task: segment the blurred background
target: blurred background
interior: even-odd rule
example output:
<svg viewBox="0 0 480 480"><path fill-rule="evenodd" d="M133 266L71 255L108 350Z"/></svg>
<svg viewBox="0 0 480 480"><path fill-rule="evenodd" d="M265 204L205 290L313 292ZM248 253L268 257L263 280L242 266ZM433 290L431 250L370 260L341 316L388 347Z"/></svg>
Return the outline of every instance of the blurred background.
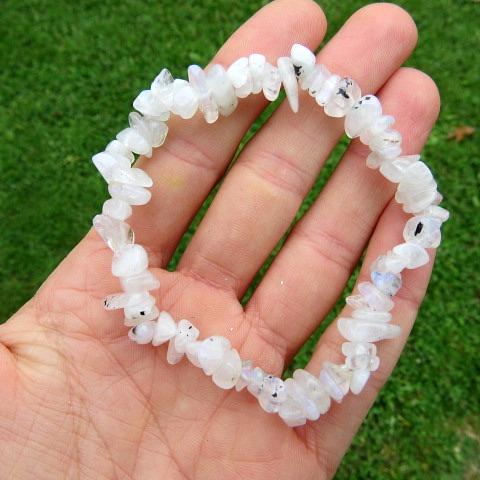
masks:
<svg viewBox="0 0 480 480"><path fill-rule="evenodd" d="M133 99L165 65L177 76L186 76L186 67L192 63L206 64L226 38L265 2L252 0L234 1L123 0L76 0L4 0L0 1L0 322L4 321L28 299L57 264L84 235L106 196L106 188L89 159L123 128ZM419 30L419 45L407 64L426 71L437 83L443 99L442 113L424 152L428 164L432 167L452 217L443 229L444 237L429 290L410 340L395 372L380 395L337 473L336 479L427 479L480 479L480 391L477 379L480 372L480 277L479 272L480 196L480 0L412 0L396 2L412 13ZM329 22L328 39L363 2L326 0L321 3ZM298 215L313 202L347 143L343 141L331 158ZM295 367L304 364L320 331L295 358ZM191 227L169 268L173 269L200 216Z"/></svg>

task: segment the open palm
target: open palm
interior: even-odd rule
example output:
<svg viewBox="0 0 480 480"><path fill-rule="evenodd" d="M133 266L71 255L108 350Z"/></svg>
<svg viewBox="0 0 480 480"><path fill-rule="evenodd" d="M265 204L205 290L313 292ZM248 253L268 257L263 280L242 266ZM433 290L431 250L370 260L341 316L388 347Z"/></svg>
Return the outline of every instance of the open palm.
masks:
<svg viewBox="0 0 480 480"><path fill-rule="evenodd" d="M395 323L402 324L404 336L379 347L382 364L360 397L350 395L318 421L296 429L287 428L277 416L265 414L249 393L221 390L188 362L168 366L165 347L139 346L128 340L120 313L104 312L100 299L121 289L110 273L111 253L92 230L56 269L32 300L0 328L0 479L94 478L98 479L209 479L330 478L384 381L389 375L406 340L428 281L431 265L407 274L394 311ZM149 250L150 262L161 283L157 303L178 318L189 318L205 336L216 334L228 337L243 357L277 375L318 325L335 302L368 242L366 263L401 239L402 212L391 200L393 190L389 183L364 166L365 150L353 141L328 184L307 214L297 224L245 309L239 302L262 263L286 231L343 129L340 121L326 118L309 96L300 97L300 112L295 115L283 103L248 145L225 178L214 201L185 252L175 273L164 270L177 244L207 195L224 173L244 133L266 105L258 94L241 102L237 113L208 127L199 117L186 123L173 119L167 143L150 158L138 161L155 180L152 202L134 213L132 224L138 239ZM402 9L385 3L361 8L319 53L319 60L334 71L354 77L365 92L378 92L386 111L395 116L409 154L420 150L439 112L438 93L432 81L419 71L400 67L416 44L416 29L410 17ZM258 51L273 61L297 41L316 49L323 37L327 23L318 5L307 0L281 0L265 6L230 38L213 61L227 65L242 55ZM307 368L317 374L323 360L339 361L341 339L334 328L327 329Z"/></svg>

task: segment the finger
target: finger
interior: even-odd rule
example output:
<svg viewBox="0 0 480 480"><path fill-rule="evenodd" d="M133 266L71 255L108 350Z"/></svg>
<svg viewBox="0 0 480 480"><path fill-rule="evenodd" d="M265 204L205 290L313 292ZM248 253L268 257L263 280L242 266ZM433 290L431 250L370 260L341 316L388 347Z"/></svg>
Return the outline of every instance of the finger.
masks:
<svg viewBox="0 0 480 480"><path fill-rule="evenodd" d="M402 271L403 286L394 298L395 304L392 323L400 325L402 329L401 336L389 341L377 343L377 354L380 359L380 368L371 374L370 378L360 395L348 394L341 404L334 404L325 417L316 422L311 423L307 428L311 429L318 456L329 472L334 472L382 386L390 375L404 347L417 315L419 306L424 296L430 276L434 257L434 250L430 250L430 264L415 270ZM376 258L401 241L403 227L408 217L393 199L381 217L370 244L359 278L359 282L369 278L369 267ZM312 372L318 374L324 361L330 361L342 364L345 360L341 353L341 344L345 341L339 333L335 322L323 334L306 369ZM324 452L329 452L328 459Z"/></svg>
<svg viewBox="0 0 480 480"><path fill-rule="evenodd" d="M267 105L263 95L254 95L240 101L236 112L227 118L223 118L209 126L199 114L189 121L173 118L169 121L169 134L165 143L151 159L141 158L138 164L152 176L155 185L150 203L134 214L132 224L140 243L144 244L157 257L157 265L165 265L197 211L230 162L240 141L254 120ZM237 59L255 52L262 52L272 62L296 40L315 48L322 40L326 27L325 18L320 8L311 0L281 0L267 4L232 35L212 61L227 67Z"/></svg>
<svg viewBox="0 0 480 480"><path fill-rule="evenodd" d="M343 121L326 117L313 99L304 95L300 112L294 116L285 102L247 146L227 177L208 212L183 256L179 268L226 288L233 288L237 295L241 296L257 271L289 226L303 199L310 189L322 165L343 131ZM409 55L416 41L416 29L410 16L402 9L393 5L380 4L368 6L356 12L319 55L319 61L336 73L352 76L366 92L376 91Z"/></svg>
<svg viewBox="0 0 480 480"><path fill-rule="evenodd" d="M313 332L335 303L365 247L381 213L393 195L395 186L389 182L377 171L368 169L365 165L366 149L356 140L351 144L328 183L310 210L295 227L284 247L274 261L247 308L247 313L255 324L259 339L274 346L280 357L289 359ZM404 153L415 153L421 150L437 117L439 108L439 95L434 83L428 76L414 69L403 68L395 73L380 92L379 97L386 113L394 115L396 119L395 127L403 134ZM252 346L256 343L252 337Z"/></svg>

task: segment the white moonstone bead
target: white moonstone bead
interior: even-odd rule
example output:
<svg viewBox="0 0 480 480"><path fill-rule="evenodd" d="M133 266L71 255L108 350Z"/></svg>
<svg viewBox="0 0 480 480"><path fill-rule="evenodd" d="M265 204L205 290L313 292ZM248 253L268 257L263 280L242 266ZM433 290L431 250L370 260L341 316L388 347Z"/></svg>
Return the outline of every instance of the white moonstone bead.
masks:
<svg viewBox="0 0 480 480"><path fill-rule="evenodd" d="M245 98L249 96L252 92L253 85L253 81L250 76L249 78L249 82L244 85L243 87L235 89L235 93L238 98Z"/></svg>
<svg viewBox="0 0 480 480"><path fill-rule="evenodd" d="M371 273L371 279L373 284L382 292L387 295L391 297L395 295L402 286L402 280L400 274L396 273L388 272L383 272L372 270Z"/></svg>
<svg viewBox="0 0 480 480"><path fill-rule="evenodd" d="M130 127L138 131L148 142L151 147L159 147L164 143L168 130L166 123L156 118L144 117L137 112L131 112L128 117ZM146 156L151 157L152 153L151 149Z"/></svg>
<svg viewBox="0 0 480 480"><path fill-rule="evenodd" d="M373 95L365 95L357 102L353 106L346 115L345 122L345 131L348 137L353 138L360 136L363 130L369 127L382 113L382 108L378 98Z"/></svg>
<svg viewBox="0 0 480 480"><path fill-rule="evenodd" d="M329 362L325 362L319 375L319 379L333 400L340 403L347 392L348 392L349 388L351 373L344 365L336 365Z"/></svg>
<svg viewBox="0 0 480 480"><path fill-rule="evenodd" d="M187 343L185 351L185 353L189 361L195 366L199 368L201 368L201 366L198 359L198 354L200 350L202 347L202 342L197 340L197 341Z"/></svg>
<svg viewBox="0 0 480 480"><path fill-rule="evenodd" d="M155 324L154 333L152 341L152 345L158 346L172 339L175 335L177 331L177 327L175 322L172 316L166 311L161 311Z"/></svg>
<svg viewBox="0 0 480 480"><path fill-rule="evenodd" d="M113 294L109 295L104 298L104 308L107 310L114 310L123 308L138 304L142 302L149 296L147 292L142 292L140 293L127 293Z"/></svg>
<svg viewBox="0 0 480 480"><path fill-rule="evenodd" d="M325 106L325 112L328 116L340 118L346 115L356 101L357 102L361 97L361 91L359 86L355 81L348 77L344 77L340 81L337 86L336 90L333 95Z"/></svg>
<svg viewBox="0 0 480 480"><path fill-rule="evenodd" d="M413 243L408 242L406 243L400 244L394 247L393 250L394 253L404 258L406 262L406 269L413 269L421 267L429 262L429 256L426 250L420 245Z"/></svg>
<svg viewBox="0 0 480 480"><path fill-rule="evenodd" d="M119 199L124 201L131 205L143 205L149 202L151 197L151 192L145 188L127 184L121 183L113 182L108 185L108 190L113 199Z"/></svg>
<svg viewBox="0 0 480 480"><path fill-rule="evenodd" d="M107 244L112 251L116 252L125 246L134 242L134 235L132 230L128 224L122 221L115 219L103 214L94 216L92 223L95 229L104 242Z"/></svg>
<svg viewBox="0 0 480 480"><path fill-rule="evenodd" d="M271 399L271 395L266 392L262 392L258 397L258 401L260 406L265 412L270 413L277 413L281 404L282 403L273 402Z"/></svg>
<svg viewBox="0 0 480 480"><path fill-rule="evenodd" d="M306 47L298 43L292 45L291 49L290 56L295 72L296 77L299 79L306 78L313 70L315 66L316 62L316 58L313 52Z"/></svg>
<svg viewBox="0 0 480 480"><path fill-rule="evenodd" d="M200 332L189 320L183 319L178 322L177 330L175 338L175 347L176 351L181 353L185 353L188 344L196 341Z"/></svg>
<svg viewBox="0 0 480 480"><path fill-rule="evenodd" d="M142 155L150 156L152 151L152 147L149 143L147 138L138 131L139 130L129 127L118 133L116 137L118 141L122 142L128 149L137 154Z"/></svg>
<svg viewBox="0 0 480 480"><path fill-rule="evenodd" d="M266 377L266 373L259 367L255 367L251 373L249 378L246 378L248 384L247 388L250 393L256 397L260 395L263 390L265 377Z"/></svg>
<svg viewBox="0 0 480 480"><path fill-rule="evenodd" d="M279 403L283 402L286 399L287 395L285 386L285 382L280 378L270 374L265 376L263 384L264 386L262 394L270 394L272 397L272 401ZM242 367L243 369L243 362Z"/></svg>
<svg viewBox="0 0 480 480"><path fill-rule="evenodd" d="M315 402L320 414L326 413L330 407L331 401L330 397L324 385L320 381L319 379L310 373L302 369L296 369L293 374L293 378L303 389L309 397Z"/></svg>
<svg viewBox="0 0 480 480"><path fill-rule="evenodd" d="M163 144L165 140L168 133L168 127L166 123L162 121L156 119L144 117L144 121L145 125L148 130L150 135L149 139L151 143L153 148L159 147Z"/></svg>
<svg viewBox="0 0 480 480"><path fill-rule="evenodd" d="M307 393L299 384L296 380L292 378L288 378L285 382L285 386L288 397L293 398L302 405L303 410L306 418L313 421L317 420L320 416L320 410L317 404Z"/></svg>
<svg viewBox="0 0 480 480"><path fill-rule="evenodd" d="M389 322L392 317L391 313L382 311L376 311L369 309L362 308L358 309L353 309L351 316L356 319L370 321L385 322Z"/></svg>
<svg viewBox="0 0 480 480"><path fill-rule="evenodd" d="M272 375L267 375L264 379L263 388L262 392L259 394L258 399L260 405L267 413L277 413L281 404L287 399L287 392L285 382L279 378ZM242 373L244 368L242 362Z"/></svg>
<svg viewBox="0 0 480 480"><path fill-rule="evenodd" d="M137 96L133 103L133 107L138 111L144 115L157 118L160 120L165 121L169 119L169 110L167 106L162 102L158 96L154 94L151 90L144 90Z"/></svg>
<svg viewBox="0 0 480 480"><path fill-rule="evenodd" d="M403 256L397 254L390 250L385 256L382 256L377 259L378 262L382 262L383 267L379 268L374 267L377 271L386 271L394 273L399 273L406 268L407 263L407 259Z"/></svg>
<svg viewBox="0 0 480 480"><path fill-rule="evenodd" d="M367 321L343 317L338 318L337 326L339 331L343 337L351 342L376 342L381 340L394 338L400 334L401 330L399 326L381 322Z"/></svg>
<svg viewBox="0 0 480 480"><path fill-rule="evenodd" d="M248 96L252 91L253 85L253 81L249 66L249 59L246 57L241 57L232 64L227 70L227 74L235 89L236 96L240 98L244 98Z"/></svg>
<svg viewBox="0 0 480 480"><path fill-rule="evenodd" d="M304 79L301 78L299 83L302 89L307 90L312 97L316 97L326 80L331 76L331 73L324 64L317 64L314 68L310 74Z"/></svg>
<svg viewBox="0 0 480 480"><path fill-rule="evenodd" d="M130 244L123 247L117 252L115 254L112 261L112 274L117 277L125 277L139 274L145 270L148 266L148 254L142 246L135 244Z"/></svg>
<svg viewBox="0 0 480 480"><path fill-rule="evenodd" d="M279 415L288 427L295 427L300 426L305 424L307 419L302 405L295 399L289 397L279 406Z"/></svg>
<svg viewBox="0 0 480 480"><path fill-rule="evenodd" d="M395 197L398 202L403 204L404 211L408 213L416 213L422 211L435 201L438 193L436 183L430 170L423 162L417 161L406 168L404 175L399 183Z"/></svg>
<svg viewBox="0 0 480 480"><path fill-rule="evenodd" d="M229 66L227 70L227 74L231 81L235 89L241 88L247 83L251 80L251 74L249 68L249 62L247 57L241 57Z"/></svg>
<svg viewBox="0 0 480 480"><path fill-rule="evenodd" d="M136 321L141 319L148 320L154 320L155 316L150 315L155 304L155 298L147 293L141 302L137 303L133 305L127 306L124 309L125 318Z"/></svg>
<svg viewBox="0 0 480 480"><path fill-rule="evenodd" d="M344 342L342 345L342 352L344 356L349 357L353 356L360 355L376 356L377 348L375 344L366 342Z"/></svg>
<svg viewBox="0 0 480 480"><path fill-rule="evenodd" d="M173 103L171 108L172 112L184 119L189 119L194 116L198 108L198 97L194 89L187 81L177 79L174 81L173 96Z"/></svg>
<svg viewBox="0 0 480 480"><path fill-rule="evenodd" d="M358 395L362 391L366 384L370 376L371 372L367 369L357 369L352 372L350 383L350 389L353 394Z"/></svg>
<svg viewBox="0 0 480 480"><path fill-rule="evenodd" d="M362 309L371 310L373 311L367 303L365 299L362 295L349 295L351 296L347 296L345 300L347 305L349 306L353 309Z"/></svg>
<svg viewBox="0 0 480 480"><path fill-rule="evenodd" d="M403 192L399 193L397 189L397 192L395 198L399 203L403 204L403 210L407 213L411 213L415 214L420 212L435 201L435 198L438 192L436 190L436 184L419 189L414 192L407 193Z"/></svg>
<svg viewBox="0 0 480 480"><path fill-rule="evenodd" d="M370 308L377 311L387 312L393 309L394 305L393 301L384 293L377 288L376 286L369 282L360 282L357 287L360 293L364 298L369 307Z"/></svg>
<svg viewBox="0 0 480 480"><path fill-rule="evenodd" d="M400 183L399 188L403 186L408 187L414 187L420 185L427 185L433 180L433 176L430 170L427 165L423 162L417 161L408 166L408 168L406 169L404 177Z"/></svg>
<svg viewBox="0 0 480 480"><path fill-rule="evenodd" d="M109 183L112 179L112 173L118 169L123 168L130 168L130 162L128 158L118 155L114 155L110 153L106 152L103 152L96 154L92 157L92 161L106 182Z"/></svg>
<svg viewBox="0 0 480 480"><path fill-rule="evenodd" d="M135 158L132 152L126 148L124 144L115 139L106 145L105 151L109 153L114 156L119 156L128 159L130 164L133 163Z"/></svg>
<svg viewBox="0 0 480 480"><path fill-rule="evenodd" d="M117 198L115 199L111 198L106 200L103 205L102 210L102 214L106 215L117 220L123 221L130 217L132 213L132 209L130 205L126 202L122 200Z"/></svg>
<svg viewBox="0 0 480 480"><path fill-rule="evenodd" d="M383 272L387 272L391 271L387 268L386 264L386 260L388 253L385 255L379 255L374 261L371 265L370 268L371 271ZM402 263L402 269L406 266Z"/></svg>
<svg viewBox="0 0 480 480"><path fill-rule="evenodd" d="M128 336L130 339L138 344L142 345L150 343L152 340L154 332L154 327L155 323L150 321L142 322L135 326L128 332Z"/></svg>
<svg viewBox="0 0 480 480"><path fill-rule="evenodd" d="M371 372L375 371L379 368L380 362L380 358L377 356L371 356L369 363L368 368Z"/></svg>
<svg viewBox="0 0 480 480"><path fill-rule="evenodd" d="M208 124L214 123L219 117L219 111L218 106L213 97L212 92L203 69L197 65L192 65L188 67L188 76L190 83L195 90L198 96L199 108Z"/></svg>
<svg viewBox="0 0 480 480"><path fill-rule="evenodd" d="M292 61L289 57L279 57L277 61L277 65L280 77L281 78L288 102L293 112L297 114L299 107L298 86Z"/></svg>
<svg viewBox="0 0 480 480"><path fill-rule="evenodd" d="M223 389L230 389L234 387L240 376L242 369L242 362L236 349L228 349L224 354L220 365L213 371L212 380L217 386Z"/></svg>
<svg viewBox="0 0 480 480"><path fill-rule="evenodd" d="M171 109L173 102L173 89L174 79L169 70L165 68L159 74L152 83L151 88L152 93L159 98L160 101L169 109Z"/></svg>
<svg viewBox="0 0 480 480"><path fill-rule="evenodd" d="M248 56L248 62L251 75L252 79L252 93L257 94L261 92L263 88L263 74L266 62L266 59L264 55L255 53Z"/></svg>
<svg viewBox="0 0 480 480"><path fill-rule="evenodd" d="M145 270L137 275L119 278L124 291L130 293L135 293L148 291L158 289L160 286L160 282L151 271Z"/></svg>
<svg viewBox="0 0 480 480"><path fill-rule="evenodd" d="M400 133L396 130L388 129L374 136L369 143L370 148L375 152L382 156L382 158L387 159L393 159L397 157L401 154L401 149L402 137Z"/></svg>
<svg viewBox="0 0 480 480"><path fill-rule="evenodd" d="M219 113L224 116L228 116L234 112L238 104L238 99L235 94L235 90L223 66L216 64L209 68L206 74L208 82L211 88L213 97L218 106Z"/></svg>
<svg viewBox="0 0 480 480"><path fill-rule="evenodd" d="M439 205L443 200L443 195L439 192L437 191L434 199L432 203L432 205Z"/></svg>
<svg viewBox="0 0 480 480"><path fill-rule="evenodd" d="M139 168L117 168L112 171L111 177L111 181L126 184L149 188L153 186L153 181L149 175L146 172Z"/></svg>
<svg viewBox="0 0 480 480"><path fill-rule="evenodd" d="M144 315L136 315L133 317L124 317L124 325L130 327L135 326L144 321L149 321L157 319L160 313L157 307L154 305L147 310L143 311Z"/></svg>
<svg viewBox="0 0 480 480"><path fill-rule="evenodd" d="M324 107L328 104L335 94L338 88L341 78L339 75L332 74L324 81L317 94L315 97L317 104Z"/></svg>
<svg viewBox="0 0 480 480"><path fill-rule="evenodd" d="M278 68L274 66L267 62L265 65L263 76L263 93L265 97L268 101L273 101L277 99L280 91L281 85L281 80Z"/></svg>
<svg viewBox="0 0 480 480"><path fill-rule="evenodd" d="M422 216L416 216L408 220L403 231L403 236L406 242L416 243L425 248L436 248L440 245L441 239L441 233L440 228L443 222L439 219L434 217Z"/></svg>
<svg viewBox="0 0 480 480"><path fill-rule="evenodd" d="M374 371L378 369L379 363L379 356L373 356L366 354L358 354L360 355L347 356L345 364L348 369L352 370L363 369L367 369L370 371Z"/></svg>
<svg viewBox="0 0 480 480"><path fill-rule="evenodd" d="M380 167L386 160L380 153L376 152L371 152L367 157L366 162L366 166L371 169L376 169Z"/></svg>
<svg viewBox="0 0 480 480"><path fill-rule="evenodd" d="M250 360L243 360L242 363L242 369L241 374L235 386L236 391L240 391L247 387L252 376L253 372L253 362Z"/></svg>
<svg viewBox="0 0 480 480"><path fill-rule="evenodd" d="M382 115L375 118L372 122L367 128L363 129L360 135L360 141L365 144L369 145L373 142L374 138L380 135L392 126L395 122L395 118L390 115Z"/></svg>
<svg viewBox="0 0 480 480"><path fill-rule="evenodd" d="M420 215L427 216L439 219L442 223L448 220L450 215L448 211L448 210L437 205L431 205L426 208L426 209L419 213L422 214Z"/></svg>
<svg viewBox="0 0 480 480"><path fill-rule="evenodd" d="M231 347L229 340L221 336L211 336L204 340L201 347L198 352L198 362L206 375L212 375L215 370L221 365L223 357L226 351L228 351Z"/></svg>
<svg viewBox="0 0 480 480"><path fill-rule="evenodd" d="M397 183L401 181L405 174L406 169L412 164L420 160L420 155L408 155L406 156L400 156L392 160L384 161L380 166L380 173L387 179L392 182Z"/></svg>
<svg viewBox="0 0 480 480"><path fill-rule="evenodd" d="M170 365L174 365L178 363L182 360L184 356L184 352L179 352L175 347L175 338L172 338L169 342L167 350L167 355L166 357L167 361Z"/></svg>

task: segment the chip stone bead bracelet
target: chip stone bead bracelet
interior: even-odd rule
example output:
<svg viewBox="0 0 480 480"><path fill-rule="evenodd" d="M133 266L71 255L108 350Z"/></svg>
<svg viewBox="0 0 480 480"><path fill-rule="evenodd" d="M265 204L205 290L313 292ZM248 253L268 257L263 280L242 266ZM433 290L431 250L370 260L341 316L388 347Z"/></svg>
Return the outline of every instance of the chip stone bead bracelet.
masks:
<svg viewBox="0 0 480 480"><path fill-rule="evenodd" d="M255 53L237 60L226 69L221 65L212 65L205 71L196 64L188 67L188 80L174 79L166 68L153 81L150 89L142 91L133 102L134 111L129 116L129 126L120 132L104 151L93 156L93 162L107 183L111 198L104 202L102 212L93 219L94 228L113 252L112 274L120 279L123 292L105 297L105 309L123 309L129 338L137 344L159 346L168 342L167 362L174 365L185 357L223 389L249 390L266 412L277 413L288 426L295 427L317 419L328 411L332 400L340 403L348 391L359 395L371 375L379 366L375 342L396 337L400 332L400 327L391 323L394 296L402 286L402 270L419 268L430 260L426 249L439 247L441 237L440 227L448 218L449 212L438 205L442 198L430 170L418 155L402 155L402 135L392 128L394 117L383 114L379 98L370 94L362 96L359 85L352 79L331 73L325 65L316 64L316 56L303 45L293 44L289 57L280 57L275 65L268 63L263 55ZM269 102L276 100L283 85L290 108L297 113L299 106L299 88L309 93L329 117L345 117L345 131L348 137L358 139L372 150L366 161L368 167L379 170L384 177L398 185L395 198L411 216L403 230L404 241L376 259L371 267L371 281L357 284L358 293L347 297L346 302L351 309L351 316L338 318L337 327L346 341L341 347L345 360L341 365L325 362L318 376L301 369L285 380L268 374L249 360L242 360L227 338L215 335L201 340L199 331L187 318L176 321L167 311L160 311L151 292L161 286L148 267L148 257L144 248L134 242L133 232L125 220L132 215L132 205L144 205L150 200L153 181L143 170L132 166L137 156L151 157L153 148L163 145L168 132L167 121L172 113L188 120L199 110L208 124L235 112L239 98L262 93Z"/></svg>

